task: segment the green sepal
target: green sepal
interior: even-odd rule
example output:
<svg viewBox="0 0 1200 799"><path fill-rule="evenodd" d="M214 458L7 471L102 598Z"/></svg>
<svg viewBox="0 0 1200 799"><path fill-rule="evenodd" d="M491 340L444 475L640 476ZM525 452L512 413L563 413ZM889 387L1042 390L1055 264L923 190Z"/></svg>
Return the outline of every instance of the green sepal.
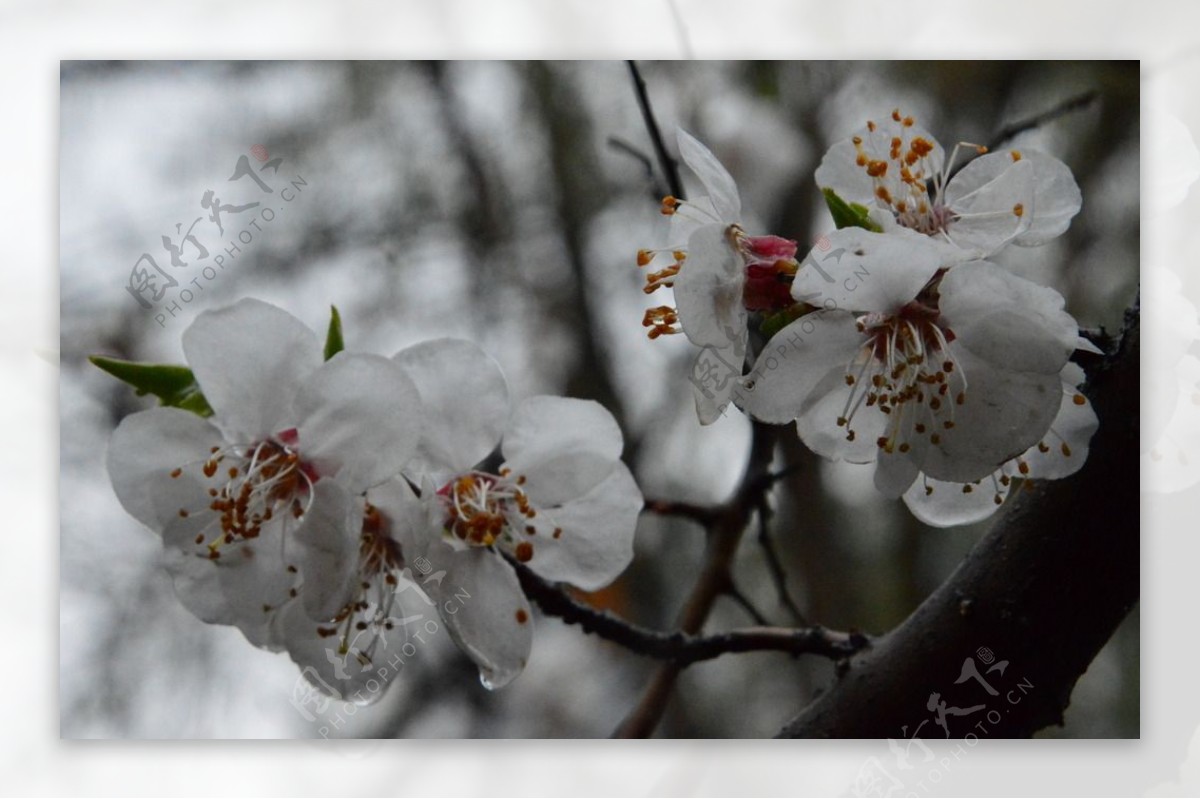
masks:
<svg viewBox="0 0 1200 799"><path fill-rule="evenodd" d="M213 411L200 389L190 368L175 365L139 363L100 356L89 356L90 362L107 373L133 387L139 396L150 394L159 398L161 406L174 407L189 411L203 417L211 416Z"/></svg>
<svg viewBox="0 0 1200 799"><path fill-rule="evenodd" d="M870 218L868 208L858 203L848 203L837 195L832 188L823 188L822 193L828 206L837 229L849 227L858 227L874 232L882 232L882 227Z"/></svg>
<svg viewBox="0 0 1200 799"><path fill-rule="evenodd" d="M324 358L327 362L335 355L345 349L342 327L340 316L336 306L331 306L331 316L324 348Z"/></svg>

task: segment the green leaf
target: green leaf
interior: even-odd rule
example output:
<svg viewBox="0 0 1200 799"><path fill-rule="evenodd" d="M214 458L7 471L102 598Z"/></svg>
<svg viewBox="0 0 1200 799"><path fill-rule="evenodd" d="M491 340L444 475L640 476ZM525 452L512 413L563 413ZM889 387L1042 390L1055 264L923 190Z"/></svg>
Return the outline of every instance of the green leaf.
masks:
<svg viewBox="0 0 1200 799"><path fill-rule="evenodd" d="M858 203L848 203L837 195L832 188L823 188L822 192L837 228L857 227L876 232L882 232L882 226L870 219L868 208Z"/></svg>
<svg viewBox="0 0 1200 799"><path fill-rule="evenodd" d="M805 303L797 303L789 307L772 314L764 315L759 330L768 340L789 324L813 308Z"/></svg>
<svg viewBox="0 0 1200 799"><path fill-rule="evenodd" d="M327 361L339 352L343 351L345 347L340 316L336 306L331 306L331 319L328 329L324 351L324 359Z"/></svg>
<svg viewBox="0 0 1200 799"><path fill-rule="evenodd" d="M98 356L90 356L89 361L102 370L133 387L139 396L150 394L158 397L162 406L181 408L203 417L211 416L214 412L199 388L191 369L177 365L140 363Z"/></svg>

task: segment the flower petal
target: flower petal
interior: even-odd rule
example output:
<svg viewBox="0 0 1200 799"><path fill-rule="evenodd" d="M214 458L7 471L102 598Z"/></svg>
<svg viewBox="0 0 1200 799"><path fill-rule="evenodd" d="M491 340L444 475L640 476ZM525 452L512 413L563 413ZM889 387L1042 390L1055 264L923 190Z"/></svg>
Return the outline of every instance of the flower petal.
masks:
<svg viewBox="0 0 1200 799"><path fill-rule="evenodd" d="M694 361L689 377L698 418L702 425L712 424L723 416L734 393L744 362L744 346L739 349L734 347L720 348L708 346L703 348Z"/></svg>
<svg viewBox="0 0 1200 799"><path fill-rule="evenodd" d="M211 624L233 625L236 617L225 597L215 562L171 545L165 545L162 554L162 564L172 579L176 596L188 611L202 621Z"/></svg>
<svg viewBox="0 0 1200 799"><path fill-rule="evenodd" d="M944 248L929 237L911 232L886 234L875 233L858 228L845 228L828 235L828 250L813 249L804 260L792 286L792 298L819 307L869 312L893 312L912 300L946 261Z"/></svg>
<svg viewBox="0 0 1200 799"><path fill-rule="evenodd" d="M720 225L707 225L696 230L688 240L687 258L675 279L674 292L681 327L691 342L699 347L712 346L722 348L741 343L743 350L746 334L746 313L742 301L744 274L741 259L728 242L726 235L727 228Z"/></svg>
<svg viewBox="0 0 1200 799"><path fill-rule="evenodd" d="M309 618L320 621L328 621L350 602L358 580L359 548L363 524L364 505L334 480L321 480L314 485L311 506L293 535L298 546L294 561L303 579L302 603Z"/></svg>
<svg viewBox="0 0 1200 799"><path fill-rule="evenodd" d="M947 230L947 235L956 245L981 257L989 256L1029 229L1035 210L1035 178L1033 165L1024 160L1014 162L1005 154L983 155L970 163L946 186L944 203L955 215Z"/></svg>
<svg viewBox="0 0 1200 799"><path fill-rule="evenodd" d="M276 614L285 606L295 603L290 591L298 584L298 575L288 570L289 560L297 554L289 549L282 524L265 527L261 536L250 541L238 541L223 547L217 569L222 592L235 615L234 622L252 644L275 652L283 648L275 627L277 621Z"/></svg>
<svg viewBox="0 0 1200 799"><path fill-rule="evenodd" d="M315 467L320 475L334 477L353 493L359 493L396 475L415 454L421 433L422 405L418 390L403 369L391 360L373 355L343 352L338 354L311 375L296 397L295 406L301 420L298 426L299 447L303 458Z"/></svg>
<svg viewBox="0 0 1200 799"><path fill-rule="evenodd" d="M322 364L321 346L317 335L296 318L276 306L253 299L244 299L228 307L201 313L181 337L186 358L219 423L234 436L255 440L295 426L296 418L292 412L291 399L306 377Z"/></svg>
<svg viewBox="0 0 1200 799"><path fill-rule="evenodd" d="M926 524L936 527L949 527L974 523L986 519L1000 508L1011 487L1000 482L999 477L1002 473L998 471L995 477L989 476L971 484L946 482L927 477L915 481L905 493L903 499L913 515Z"/></svg>
<svg viewBox="0 0 1200 799"><path fill-rule="evenodd" d="M735 182L728 172L707 147L681 128L677 132L677 142L682 159L701 181L720 219L729 223L740 220L740 200Z"/></svg>
<svg viewBox="0 0 1200 799"><path fill-rule="evenodd" d="M825 387L821 394L828 392L828 384L835 381L845 387L844 376L846 369L865 342L864 336L856 327L853 316L845 311L819 311L801 317L778 332L760 354L751 373L742 379L734 394L734 399L744 411L760 421L775 424L783 424L798 418L820 395L810 397L818 387ZM835 416L826 422L831 428L837 420Z"/></svg>
<svg viewBox="0 0 1200 799"><path fill-rule="evenodd" d="M884 432L887 419L876 407L860 406L845 426L839 426L836 421L849 413L848 405L851 389L845 382L846 365L836 364L809 393L796 420L797 431L802 441L814 452L826 458L854 463L869 463L875 461L878 453L878 439Z"/></svg>
<svg viewBox="0 0 1200 799"><path fill-rule="evenodd" d="M939 286L941 319L954 333L960 346L1005 370L1034 372L1057 375L1077 345L1079 325L1063 309L1065 301L1056 291L1016 276L998 266L984 260L960 265L951 269L943 278Z"/></svg>
<svg viewBox="0 0 1200 799"><path fill-rule="evenodd" d="M540 509L533 522L538 532L526 539L533 547L533 555L527 565L545 579L569 583L587 591L596 590L610 583L625 570L633 556L633 542L638 516L644 504L642 494L628 469L618 462L607 478L585 495L552 510Z"/></svg>
<svg viewBox="0 0 1200 799"><path fill-rule="evenodd" d="M428 551L434 570L446 572L434 588L431 579L424 587L435 596L444 623L458 645L479 667L481 682L489 689L501 688L518 676L528 662L532 641L532 612L513 569L496 553L487 549L477 548L455 551L446 544L438 543Z"/></svg>
<svg viewBox="0 0 1200 799"><path fill-rule="evenodd" d="M1014 239L1014 243L1023 246L1035 246L1043 244L1067 231L1072 218L1080 211L1082 199L1080 191L1069 168L1059 159L1038 151L1009 149L986 154L973 160L955 176L947 190L948 196L959 197L974 191L994 180L1018 163L1028 164L1028 170L1033 180L1033 193L1028 215L1028 227Z"/></svg>
<svg viewBox="0 0 1200 799"><path fill-rule="evenodd" d="M399 587L389 595L390 603L386 610L372 607L369 616L380 616L380 622L371 624L366 630L354 630L342 650L341 632L323 635L317 630L330 628L311 619L298 602L281 611L278 636L307 681L325 694L360 705L369 705L382 697L388 687L402 672L405 663L413 654L410 648L406 655L400 653L407 643L417 648L424 639L413 635L434 622L436 614L433 604L414 584L401 576Z"/></svg>
<svg viewBox="0 0 1200 799"><path fill-rule="evenodd" d="M928 446L921 461L922 470L932 478L952 482L964 483L984 478L1004 463L1037 443L1048 430L1058 411L1062 394L1059 374L1011 371L979 357L970 350L953 342L951 351L967 384L963 404L953 406L954 429L940 431L940 444Z"/></svg>
<svg viewBox="0 0 1200 799"><path fill-rule="evenodd" d="M225 444L220 431L209 422L189 412L174 408L155 408L126 416L112 434L107 453L107 468L116 494L123 507L141 523L161 534L166 525L177 520L180 509L191 511L207 508L209 501L206 479L201 470L212 446ZM178 477L171 476L176 469L181 470Z"/></svg>
<svg viewBox="0 0 1200 799"><path fill-rule="evenodd" d="M499 364L474 343L464 340L444 338L420 343L395 354L394 359L412 379L420 394L424 411L424 428L417 456L408 468L415 474L434 472L444 474L469 470L490 454L500 441L510 414L508 386Z"/></svg>
<svg viewBox="0 0 1200 799"><path fill-rule="evenodd" d="M551 507L583 496L608 476L619 460L624 445L621 432L610 412L595 401L536 395L526 400L518 407L502 446L507 466L517 475L524 475L527 480L525 487L531 501L538 507Z"/></svg>
<svg viewBox="0 0 1200 799"><path fill-rule="evenodd" d="M1029 229L1018 237L1014 243L1020 246L1038 246L1064 233L1069 227L1071 220L1081 210L1082 198L1080 190L1069 168L1059 159L1037 151L1023 151L1023 160L1027 160L1034 166L1035 178L1034 211Z"/></svg>
<svg viewBox="0 0 1200 799"><path fill-rule="evenodd" d="M1028 478L1061 479L1077 472L1086 462L1090 440L1098 428L1099 421L1090 403L1070 382L1064 382L1062 397L1058 412L1047 433L1039 444L1029 448L1020 458L1028 468Z"/></svg>
<svg viewBox="0 0 1200 799"><path fill-rule="evenodd" d="M822 188L832 188L845 202L855 202L871 207L883 202L876 195L876 180L866 173L867 163L859 164L855 139L860 140L866 160L888 162L888 169L879 177L880 185L893 197L906 197L910 190L902 180L899 162L891 156L893 140L899 137L901 158L906 154L912 141L918 137L933 145L927 156L910 166L917 179L930 179L942 171L946 153L937 141L928 131L917 125L907 126L888 117L857 130L853 136L840 140L828 150L815 174L816 184Z"/></svg>

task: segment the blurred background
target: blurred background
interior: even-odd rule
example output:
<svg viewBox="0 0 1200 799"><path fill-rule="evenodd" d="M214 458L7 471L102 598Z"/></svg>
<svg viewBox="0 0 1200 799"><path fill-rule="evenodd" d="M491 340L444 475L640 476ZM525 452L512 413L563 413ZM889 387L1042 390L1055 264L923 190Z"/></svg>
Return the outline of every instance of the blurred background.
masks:
<svg viewBox="0 0 1200 799"><path fill-rule="evenodd" d="M685 376L696 351L680 336L648 342L640 323L644 309L671 299L644 295L635 251L668 243L658 204L665 187L643 161L652 149L624 63L121 63L63 62L61 89L61 467L60 712L63 737L588 737L609 735L636 701L657 664L540 615L527 672L505 690L489 693L445 635L433 637L379 704L340 715L301 713L292 702L299 672L287 657L255 650L236 629L206 626L181 608L159 563L159 540L120 509L103 466L106 441L121 417L152 404L87 364L87 354L182 363L180 335L196 314L248 295L274 302L320 330L337 304L350 347L390 353L428 337L459 336L477 341L504 366L515 399L544 392L594 398L613 411L626 435L626 458L648 497L714 503L735 487L749 446L749 423L735 412L708 429L697 425ZM1139 87L1137 62L741 63L641 63L662 130L683 126L704 141L730 170L741 189L747 232L780 234L808 245L833 227L811 177L829 143L899 105L945 143L989 140L1002 128L1090 89L1100 100L1015 140L1063 158L1081 186L1085 206L1067 234L1045 247L1001 254L1019 272L1061 290L1081 326L1116 328L1138 285ZM950 574L984 528L931 529L873 491L869 470L819 461L787 434L776 463L797 469L776 491L774 536L793 594L811 621L878 634L896 625ZM657 734L670 737L769 737L833 678L828 661L752 653L698 664L685 671ZM643 515L629 572L591 601L647 626L669 630L701 562L705 534L694 522ZM1136 608L1076 687L1063 727L1044 731L1047 737L1137 737L1139 733L1139 628ZM736 585L769 620L789 624L755 535L748 534L737 557ZM143 252L178 283L146 310L125 287ZM744 608L722 598L709 622L713 631L754 623ZM220 233L201 201L210 189L223 208ZM163 236L179 247L185 266L173 267Z"/></svg>

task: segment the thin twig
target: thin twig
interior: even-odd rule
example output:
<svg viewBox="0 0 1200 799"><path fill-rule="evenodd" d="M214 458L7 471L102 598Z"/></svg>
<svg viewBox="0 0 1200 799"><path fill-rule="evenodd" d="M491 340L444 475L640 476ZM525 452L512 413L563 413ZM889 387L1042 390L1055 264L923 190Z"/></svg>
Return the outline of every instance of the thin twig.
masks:
<svg viewBox="0 0 1200 799"><path fill-rule="evenodd" d="M722 512L722 508L718 506L712 506L700 505L681 501L654 499L647 498L644 503L644 511L650 513L666 516L676 516L693 520L704 526L712 524Z"/></svg>
<svg viewBox="0 0 1200 799"><path fill-rule="evenodd" d="M660 167L672 196L681 200L686 199L680 177L677 163L669 155L649 101L646 85L634 60L627 61L634 84L637 100Z"/></svg>
<svg viewBox="0 0 1200 799"><path fill-rule="evenodd" d="M796 628L758 626L707 636L690 635L680 632L666 633L641 627L577 601L555 584L546 581L524 565L510 561L515 568L523 590L547 615L558 617L568 624L579 624L583 630L618 644L638 654L682 666L732 653L759 651L777 651L794 655L809 654L840 660L860 651L871 644L871 639L861 633L833 631L819 626Z"/></svg>
<svg viewBox="0 0 1200 799"><path fill-rule="evenodd" d="M1021 133L1034 129L1069 113L1087 107L1099 98L1099 93L1095 90L1090 90L1079 95L1069 99L1048 110L1023 120L1007 125L1000 130L987 145L989 150L994 150L1001 147Z"/></svg>
<svg viewBox="0 0 1200 799"><path fill-rule="evenodd" d="M679 618L678 626L684 634L697 635L708 618L717 598L731 583L731 563L759 496L769 487L769 469L774 451L777 431L773 426L753 422L750 456L738 490L722 508L722 512L709 529L704 563ZM684 663L665 663L652 678L637 706L628 714L614 733L614 737L649 737L664 713L675 683Z"/></svg>
<svg viewBox="0 0 1200 799"><path fill-rule="evenodd" d="M758 542L763 549L768 567L775 585L780 603L787 609L797 623L802 624L807 624L804 615L791 595L787 585L787 577L781 561L772 541L769 530L770 512L769 504L765 495L760 497L758 508L758 519L759 523Z"/></svg>
<svg viewBox="0 0 1200 799"><path fill-rule="evenodd" d="M616 136L609 136L606 141L609 147L636 160L642 165L649 183L653 201L658 202L666 192L661 184L655 171L653 161L650 157L630 143Z"/></svg>
<svg viewBox="0 0 1200 799"><path fill-rule="evenodd" d="M1090 90L1062 102L1050 109L1025 119L1012 123L1001 128L986 145L986 152L997 150L1022 133L1036 128L1074 111L1087 107L1099 98L1099 91ZM964 168L974 158L969 158L959 162L950 172L951 178Z"/></svg>
<svg viewBox="0 0 1200 799"><path fill-rule="evenodd" d="M761 626L770 626L770 622L762 612L758 610L750 600L732 580L724 590L724 594L736 602L753 619L755 623Z"/></svg>

